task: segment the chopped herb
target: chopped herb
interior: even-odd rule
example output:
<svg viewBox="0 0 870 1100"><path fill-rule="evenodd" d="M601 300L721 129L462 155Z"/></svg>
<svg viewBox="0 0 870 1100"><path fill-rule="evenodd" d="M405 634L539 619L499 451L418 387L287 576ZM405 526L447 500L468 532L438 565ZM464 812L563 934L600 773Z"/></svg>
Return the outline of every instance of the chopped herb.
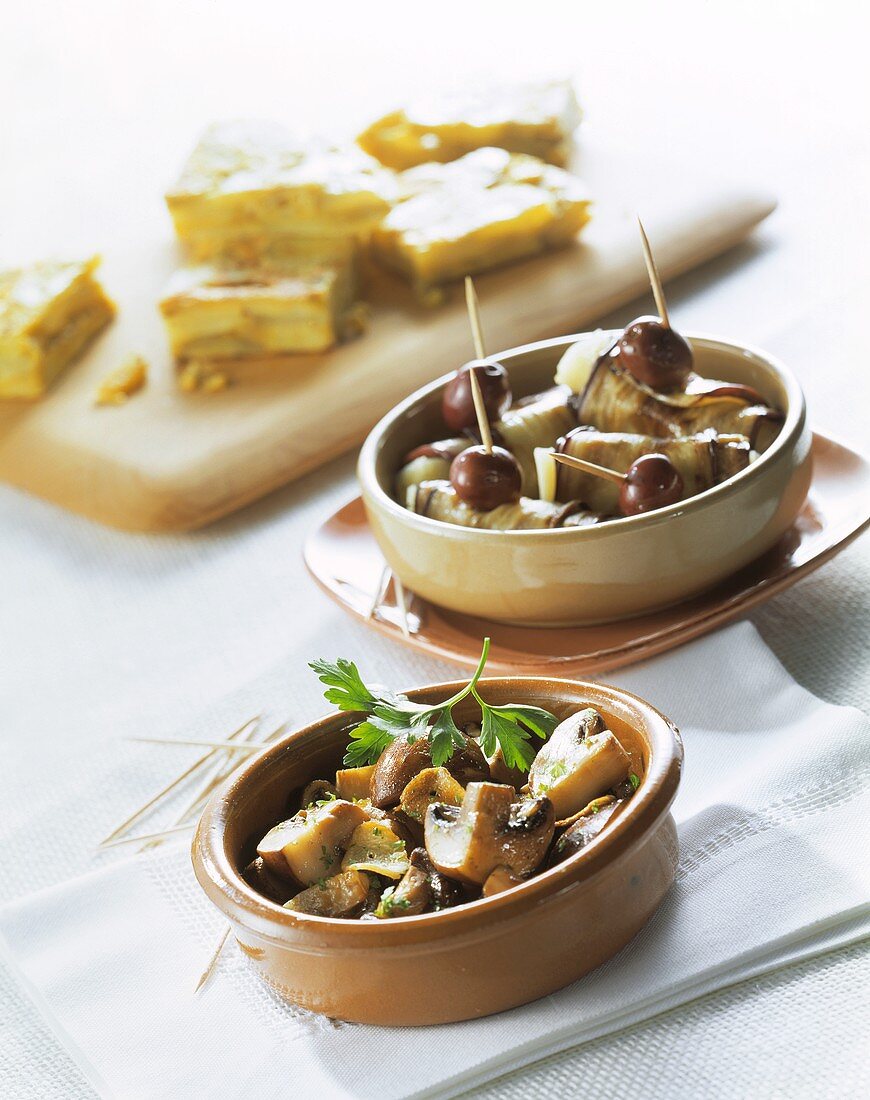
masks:
<svg viewBox="0 0 870 1100"><path fill-rule="evenodd" d="M424 736L429 738L432 762L435 767L443 765L457 749L465 746L465 736L452 718L452 708L471 694L482 710L480 744L485 754L492 756L499 747L507 767L527 770L534 756L530 741L531 733L544 740L559 722L552 714L540 708L519 704L492 707L481 698L476 688L489 655L490 639L485 637L479 663L469 683L447 701L430 706L411 702L408 697L365 685L355 664L342 658L333 663L322 660L313 661L310 666L326 686L325 699L343 711L360 711L367 717L352 730L343 762L352 768L375 763L386 747L399 736L412 741Z"/></svg>
<svg viewBox="0 0 870 1100"><path fill-rule="evenodd" d="M317 879L317 885L320 890L324 890L328 889L327 885L327 881L325 878Z"/></svg>
<svg viewBox="0 0 870 1100"><path fill-rule="evenodd" d="M637 790L640 784L640 779L636 774L632 773L629 776L629 780L631 784L633 790Z"/></svg>
<svg viewBox="0 0 870 1100"><path fill-rule="evenodd" d="M323 797L317 800L312 805L317 808L325 806L329 804L337 799L337 795L332 792L326 792Z"/></svg>
<svg viewBox="0 0 870 1100"><path fill-rule="evenodd" d="M549 775L550 779L555 780L563 777L568 774L568 768L565 762L560 760L561 761L556 761L550 770Z"/></svg>
<svg viewBox="0 0 870 1100"><path fill-rule="evenodd" d="M372 830L373 835L377 837L381 836L382 831L379 826L374 826Z"/></svg>
<svg viewBox="0 0 870 1100"><path fill-rule="evenodd" d="M375 911L375 917L385 918L391 916L395 910L404 910L410 908L410 902L408 898L395 897L395 893L396 887L388 887L382 894L378 905Z"/></svg>
<svg viewBox="0 0 870 1100"><path fill-rule="evenodd" d="M322 845L321 848L322 853L319 858L326 868L331 867L335 861L335 856L328 851L326 845Z"/></svg>

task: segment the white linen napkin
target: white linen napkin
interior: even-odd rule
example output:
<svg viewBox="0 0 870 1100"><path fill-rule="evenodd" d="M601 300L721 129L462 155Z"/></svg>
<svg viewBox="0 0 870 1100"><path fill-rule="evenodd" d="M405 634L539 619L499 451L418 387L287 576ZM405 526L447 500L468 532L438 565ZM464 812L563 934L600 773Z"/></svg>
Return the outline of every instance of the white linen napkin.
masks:
<svg viewBox="0 0 870 1100"><path fill-rule="evenodd" d="M279 1094L288 1091L354 1098L446 1096L553 1052L626 1026L699 995L870 935L870 877L862 834L868 811L868 721L860 713L821 702L794 684L749 624L740 624L665 656L614 675L613 680L650 699L682 727L687 768L675 808L682 850L675 886L652 921L618 956L581 981L538 1002L483 1020L423 1029L389 1029L334 1023L285 1005L263 987L237 951L229 948L212 983L197 997L191 992L224 924L195 884L185 846L121 862L6 906L0 913L7 954L32 995L99 1092L129 1097Z"/></svg>

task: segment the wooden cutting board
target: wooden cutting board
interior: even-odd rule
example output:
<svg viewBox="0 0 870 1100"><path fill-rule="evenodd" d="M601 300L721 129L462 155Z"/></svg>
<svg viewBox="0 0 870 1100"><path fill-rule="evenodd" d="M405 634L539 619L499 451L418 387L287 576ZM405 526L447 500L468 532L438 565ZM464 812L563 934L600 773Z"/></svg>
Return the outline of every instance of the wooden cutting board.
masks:
<svg viewBox="0 0 870 1100"><path fill-rule="evenodd" d="M131 217L132 228L105 254L104 281L120 308L118 318L41 403L0 403L0 479L106 524L137 531L175 531L195 528L236 510L358 444L381 415L412 390L472 357L472 350L462 294L456 291L448 304L433 310L416 307L404 287L385 274L373 277L371 326L366 336L322 356L298 356L241 368L237 384L216 395L184 395L177 392L156 301L179 258L165 213L155 201ZM487 347L493 351L574 331L644 292L647 286L634 215L641 212L664 278L682 273L738 243L775 207L772 198L753 188L701 177L687 164L653 164L587 139L579 148L579 168L595 198L594 217L577 246L477 277ZM96 408L93 402L97 384L131 352L143 354L152 366L148 388L122 407ZM119 222L118 209L107 216Z"/></svg>

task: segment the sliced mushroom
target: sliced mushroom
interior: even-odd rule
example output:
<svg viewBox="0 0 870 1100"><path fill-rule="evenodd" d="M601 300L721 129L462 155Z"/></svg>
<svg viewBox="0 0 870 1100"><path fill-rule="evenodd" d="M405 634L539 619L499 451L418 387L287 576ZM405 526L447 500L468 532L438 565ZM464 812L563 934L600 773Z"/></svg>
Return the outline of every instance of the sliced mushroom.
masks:
<svg viewBox="0 0 870 1100"><path fill-rule="evenodd" d="M488 760L492 782L510 785L518 791L527 783L528 773L515 768L507 767L501 748L497 747L495 752Z"/></svg>
<svg viewBox="0 0 870 1100"><path fill-rule="evenodd" d="M331 801L338 797L336 786L325 780L319 779L311 782L305 787L302 793L300 804L300 808L307 808L320 801Z"/></svg>
<svg viewBox="0 0 870 1100"><path fill-rule="evenodd" d="M452 907L461 903L464 899L464 892L457 882L439 872L433 865L425 848L419 847L412 851L409 858L411 866L425 873L428 879L432 896L432 906L435 910L439 910Z"/></svg>
<svg viewBox="0 0 870 1100"><path fill-rule="evenodd" d="M360 824L354 831L341 864L342 871L351 870L365 871L393 879L400 879L408 869L409 863L405 843L384 822L372 820Z"/></svg>
<svg viewBox="0 0 870 1100"><path fill-rule="evenodd" d="M427 812L425 823L426 849L435 868L445 875L471 885L482 885L496 867L503 865L519 875L529 873L542 862L553 835L555 816L552 803L546 796L515 803L516 793L511 786L483 782L469 784L461 808L435 803Z"/></svg>
<svg viewBox="0 0 870 1100"><path fill-rule="evenodd" d="M403 791L412 778L420 772L433 766L428 736L422 736L412 741L407 736L396 739L384 750L376 764L371 783L371 800L376 807L388 808L397 804ZM484 780L489 777L489 768L480 748L474 740L466 736L464 746L455 750L444 766L456 780L464 786L473 781Z"/></svg>
<svg viewBox="0 0 870 1100"><path fill-rule="evenodd" d="M275 874L291 878L305 886L333 874L338 868L342 852L355 829L367 819L366 811L359 805L342 800L334 800L323 805L301 810L292 818L272 828L258 844L257 853Z"/></svg>
<svg viewBox="0 0 870 1100"><path fill-rule="evenodd" d="M425 769L417 774L406 786L401 794L400 805L401 811L414 821L423 822L429 805L438 802L454 805L461 805L466 789L443 767Z"/></svg>
<svg viewBox="0 0 870 1100"><path fill-rule="evenodd" d="M430 908L433 899L429 879L425 872L414 866L410 866L395 888L388 888L382 896L375 914L379 919L390 919L402 916L412 916L420 914Z"/></svg>
<svg viewBox="0 0 870 1100"><path fill-rule="evenodd" d="M593 708L586 708L559 724L532 763L529 774L529 787L532 795L548 797L553 803L557 817L563 819L577 813L593 799L614 787L628 776L631 763L628 756L612 732L606 729L600 715Z"/></svg>
<svg viewBox="0 0 870 1100"><path fill-rule="evenodd" d="M489 875L482 886L482 897L489 897L509 889L526 881L526 876L519 875L504 865L496 867Z"/></svg>
<svg viewBox="0 0 870 1100"><path fill-rule="evenodd" d="M285 908L296 912L329 917L353 917L365 903L370 887L369 876L357 871L347 871L321 880L303 891L286 903Z"/></svg>
<svg viewBox="0 0 870 1100"><path fill-rule="evenodd" d="M339 770L336 774L336 786L339 798L350 800L370 799L371 781L375 768L374 764L369 766Z"/></svg>
<svg viewBox="0 0 870 1100"><path fill-rule="evenodd" d="M582 809L567 819L556 820L556 829L566 829L582 818L587 817L598 813L603 809L616 801L616 797L612 794L607 794L594 799Z"/></svg>
<svg viewBox="0 0 870 1100"><path fill-rule="evenodd" d="M243 871L243 876L250 886L269 899L283 906L296 893L296 889L288 880L274 873L267 865L262 858L258 857L249 864Z"/></svg>
<svg viewBox="0 0 870 1100"><path fill-rule="evenodd" d="M369 876L369 888L363 903L362 907L356 917L361 920L373 920L380 902L384 889L383 883L375 876Z"/></svg>
<svg viewBox="0 0 870 1100"><path fill-rule="evenodd" d="M592 840L600 834L621 803L616 800L596 811L578 818L562 835L556 842L547 865L553 867L580 851Z"/></svg>

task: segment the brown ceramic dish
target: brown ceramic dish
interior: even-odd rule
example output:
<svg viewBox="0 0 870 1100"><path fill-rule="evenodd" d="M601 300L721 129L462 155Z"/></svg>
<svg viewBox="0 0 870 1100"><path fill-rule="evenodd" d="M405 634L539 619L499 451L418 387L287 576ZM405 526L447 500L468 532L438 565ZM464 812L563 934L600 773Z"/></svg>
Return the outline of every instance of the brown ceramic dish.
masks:
<svg viewBox="0 0 870 1100"><path fill-rule="evenodd" d="M439 410L444 377L417 391L383 418L363 444L357 473L371 529L390 567L407 588L440 607L491 620L530 626L571 626L616 621L677 604L715 585L764 553L789 529L802 508L811 479L811 437L803 395L795 378L784 365L759 351L700 334L688 333L701 376L749 385L786 416L780 434L759 459L724 483L671 506L598 525L554 530L484 530L452 525L411 512L392 498L392 485L403 456L422 443L446 434ZM523 346L496 356L508 370L515 399L550 387L557 361L576 337L568 337Z"/></svg>
<svg viewBox="0 0 870 1100"><path fill-rule="evenodd" d="M240 875L258 838L285 814L292 791L337 767L353 717L338 712L295 733L242 766L212 799L201 819L192 847L195 874L206 893L230 922L240 946L264 980L287 1000L330 1017L383 1025L425 1025L479 1017L535 1000L576 980L619 951L651 917L673 881L677 853L676 830L669 810L680 780L683 747L674 725L646 702L626 692L598 684L532 677L481 680L481 692L493 705L523 698L565 718L586 703L598 709L629 753L641 782L637 791L602 834L577 855L505 893L440 912L379 922L360 922L304 915L283 909L254 891ZM434 702L452 695L464 682L428 686L408 693L412 700ZM461 704L454 715L461 722L475 718L474 707Z"/></svg>

